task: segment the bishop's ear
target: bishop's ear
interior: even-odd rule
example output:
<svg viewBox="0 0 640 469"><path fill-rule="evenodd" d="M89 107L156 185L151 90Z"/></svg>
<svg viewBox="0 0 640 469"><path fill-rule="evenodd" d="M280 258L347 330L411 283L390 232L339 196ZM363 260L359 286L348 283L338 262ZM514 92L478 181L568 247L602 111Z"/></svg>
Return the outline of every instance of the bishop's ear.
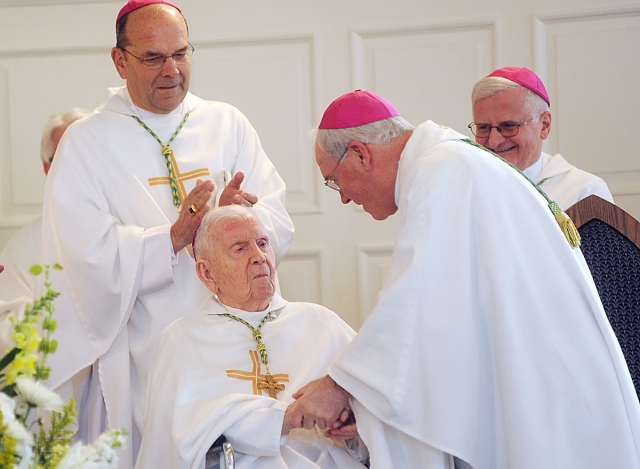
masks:
<svg viewBox="0 0 640 469"><path fill-rule="evenodd" d="M372 164L371 157L371 153L369 147L364 143L360 141L355 140L350 142L349 147L359 160L359 163L363 166L365 170L370 171Z"/></svg>
<svg viewBox="0 0 640 469"><path fill-rule="evenodd" d="M210 262L206 259L198 259L196 263L196 273L200 279L211 292L216 293L218 292L218 287L216 282L212 275Z"/></svg>

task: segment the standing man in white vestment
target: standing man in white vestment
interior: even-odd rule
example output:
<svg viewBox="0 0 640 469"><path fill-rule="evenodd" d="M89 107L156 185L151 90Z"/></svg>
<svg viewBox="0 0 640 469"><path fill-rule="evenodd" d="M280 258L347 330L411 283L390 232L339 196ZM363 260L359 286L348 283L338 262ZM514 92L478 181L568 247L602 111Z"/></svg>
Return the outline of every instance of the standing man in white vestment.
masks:
<svg viewBox="0 0 640 469"><path fill-rule="evenodd" d="M476 469L605 468L640 468L640 406L622 353L606 316L570 224L566 237L558 224L566 225L567 217L514 167L456 131L428 121L413 129L386 99L366 91L354 91L335 100L325 111L316 136L316 161L328 187L339 191L343 203L356 202L379 221L397 212L399 228L390 268L376 306L358 334L325 376L298 391L286 414L291 426L329 428L332 435L341 435L336 419L350 399L361 437L371 452L371 468L403 467Z"/></svg>
<svg viewBox="0 0 640 469"><path fill-rule="evenodd" d="M594 194L613 203L613 198L605 182L597 176L577 168L566 161L560 154L552 155L542 152L542 147L551 130L552 116L550 110L550 99L542 81L532 70L516 67L504 67L493 72L476 83L472 92L473 121L469 126L477 142L496 153L520 169L555 201L563 211L587 196Z"/></svg>
<svg viewBox="0 0 640 469"><path fill-rule="evenodd" d="M30 266L40 262L42 238L42 218L38 217L31 222L26 224L12 235L0 254L0 259L8 268L6 274L0 278L0 351L13 346L13 325L8 319L11 314L19 320L23 318L25 305L34 301L37 295L36 284L37 278L29 273ZM40 153L45 177L48 173L61 137L71 123L89 114L88 110L80 108L73 108L63 113L54 115L46 120L41 139Z"/></svg>
<svg viewBox="0 0 640 469"><path fill-rule="evenodd" d="M237 468L284 468L365 469L358 459L366 459L367 453L359 438L336 442L327 438L318 430L291 429L284 418L292 393L310 380L325 375L330 365L355 335L354 331L334 313L317 304L287 302L275 292L275 262L267 231L251 208L229 206L209 213L203 220L194 241L198 277L213 294L204 303L198 312L175 321L162 332L151 366L142 443L136 466L140 469L198 469L203 467L207 450L220 435L224 435L234 448Z"/></svg>
<svg viewBox="0 0 640 469"><path fill-rule="evenodd" d="M130 443L121 455L120 469L132 468L139 447L148 369L160 331L175 319L195 312L209 293L194 273L195 263L188 250L194 230L210 206L236 204L252 206L265 225L273 244L277 263L283 258L293 238L293 225L285 209L285 184L262 148L257 134L244 115L228 104L203 100L188 92L192 52L187 25L179 7L167 0L132 0L121 9L116 22L117 43L110 55L126 86L109 90L108 98L92 115L70 128L63 138L47 182L44 212L44 251L46 263L59 262L65 270L51 281L62 293L56 303L58 351L51 359L52 374L48 384L54 389L72 379L79 412L80 438L92 441L102 430L124 427L132 432ZM224 178L228 171L232 176L225 187Z"/></svg>

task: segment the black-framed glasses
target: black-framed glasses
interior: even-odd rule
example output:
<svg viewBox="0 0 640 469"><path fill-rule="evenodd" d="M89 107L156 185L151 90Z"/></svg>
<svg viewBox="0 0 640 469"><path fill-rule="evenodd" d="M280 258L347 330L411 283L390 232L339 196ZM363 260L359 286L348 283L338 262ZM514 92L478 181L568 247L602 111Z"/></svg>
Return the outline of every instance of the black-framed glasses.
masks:
<svg viewBox="0 0 640 469"><path fill-rule="evenodd" d="M167 59L172 59L176 65L183 65L188 62L195 49L190 43L186 48L171 55L148 55L144 57L139 57L122 47L120 49L142 62L147 67L151 69L161 69L165 64Z"/></svg>
<svg viewBox="0 0 640 469"><path fill-rule="evenodd" d="M474 136L481 138L486 138L490 136L491 130L495 128L502 136L507 138L516 136L518 134L520 127L524 126L538 119L543 114L540 114L533 117L529 120L521 123L509 121L500 123L496 126L492 126L489 124L471 122L468 126Z"/></svg>
<svg viewBox="0 0 640 469"><path fill-rule="evenodd" d="M348 153L349 148L348 146L343 155L339 159L336 165L330 175L325 178L324 181L325 186L329 187L329 188L337 191L341 190L339 185L333 178L333 176L341 162L342 162Z"/></svg>

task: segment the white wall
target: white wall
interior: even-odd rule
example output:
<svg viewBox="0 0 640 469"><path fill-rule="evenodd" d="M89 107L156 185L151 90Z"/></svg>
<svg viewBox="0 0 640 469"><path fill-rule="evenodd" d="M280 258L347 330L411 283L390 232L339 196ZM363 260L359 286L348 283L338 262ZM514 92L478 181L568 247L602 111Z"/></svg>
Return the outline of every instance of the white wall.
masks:
<svg viewBox="0 0 640 469"><path fill-rule="evenodd" d="M284 297L323 303L358 328L374 304L387 267L394 237L395 221L376 222L356 206L342 206L336 193L325 188L315 166L308 134L332 99L356 88L367 88L389 98L413 124L429 119L468 133L471 86L480 78L501 65L526 66L541 74L552 99L553 128L545 150L562 154L572 163L606 179L617 203L640 220L640 2L617 0L484 0L398 0L393 2L353 0L178 0L189 23L194 52L192 91L204 98L231 102L245 112L260 134L264 146L288 185L288 207L297 229L294 245L279 269ZM105 87L121 84L108 53L115 41L114 20L124 1L0 0L0 13L5 27L0 30L0 246L15 228L38 215L44 180L37 151L43 122L49 115L76 106L93 108L105 98Z"/></svg>

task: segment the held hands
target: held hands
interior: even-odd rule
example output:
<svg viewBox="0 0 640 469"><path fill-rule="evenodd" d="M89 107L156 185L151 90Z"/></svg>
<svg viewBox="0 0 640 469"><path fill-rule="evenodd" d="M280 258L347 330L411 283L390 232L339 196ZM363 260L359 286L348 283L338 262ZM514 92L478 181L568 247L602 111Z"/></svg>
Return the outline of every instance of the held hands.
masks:
<svg viewBox="0 0 640 469"><path fill-rule="evenodd" d="M258 202L258 197L254 194L242 190L240 186L244 179L244 174L238 171L224 189L219 200L219 206L224 206L233 204L237 204L242 206L251 207Z"/></svg>
<svg viewBox="0 0 640 469"><path fill-rule="evenodd" d="M355 432L355 420L351 422L352 414L348 406L349 395L345 390L335 383L331 377L326 376L309 383L294 394L293 398L297 400L289 405L285 413L283 428L283 434L287 434L292 428L299 428L312 429L316 424L320 430L326 430L332 433L336 429L336 436L340 439L342 434L346 434L350 432ZM341 428L353 425L351 429L345 429L341 432L337 431Z"/></svg>
<svg viewBox="0 0 640 469"><path fill-rule="evenodd" d="M333 440L345 440L354 438L358 436L358 434L355 416L349 406L347 405L341 414L339 420L334 423L332 428L327 429L324 433L324 436Z"/></svg>
<svg viewBox="0 0 640 469"><path fill-rule="evenodd" d="M333 424L333 426L325 430L324 435L326 438L334 440L346 440L358 437L358 432L355 417L349 406L347 405L340 415L339 419ZM282 435L287 435L293 428L293 423L286 413L285 416L282 429Z"/></svg>
<svg viewBox="0 0 640 469"><path fill-rule="evenodd" d="M209 180L205 181L198 179L195 187L182 202L182 207L178 219L171 227L170 231L174 252L177 253L182 249L191 243L194 231L204 216L210 208L208 202L215 187L213 182Z"/></svg>

